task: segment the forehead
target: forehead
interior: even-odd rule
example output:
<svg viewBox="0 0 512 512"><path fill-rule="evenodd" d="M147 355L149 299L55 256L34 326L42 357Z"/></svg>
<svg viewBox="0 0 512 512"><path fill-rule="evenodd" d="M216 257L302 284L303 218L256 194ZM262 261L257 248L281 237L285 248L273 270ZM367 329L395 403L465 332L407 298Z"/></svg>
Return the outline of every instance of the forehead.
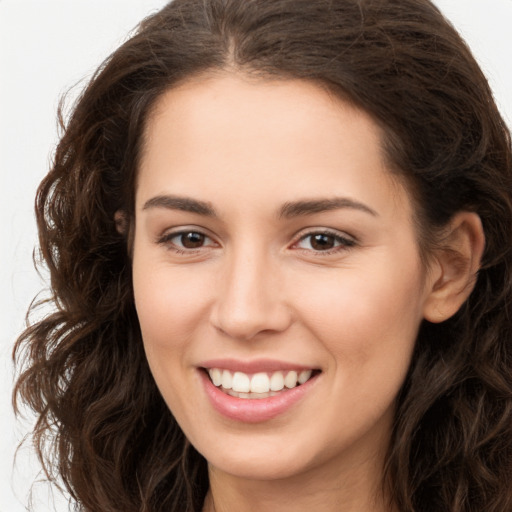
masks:
<svg viewBox="0 0 512 512"><path fill-rule="evenodd" d="M344 116L343 123L350 123L352 131L363 137L379 151L381 147L381 130L370 116L347 101L341 99L321 84L299 79L266 79L243 74L233 74L225 72L213 72L196 76L168 90L157 100L146 124L145 141L154 141L154 134L162 128L184 137L190 135L189 128L193 130L194 138L207 134L209 139L213 131L221 128L226 130L222 133L223 143L240 142L240 138L249 135L254 136L254 143L267 141L271 137L277 142L276 133L280 141L286 138L311 138L311 134L304 130L305 125L311 125L310 131L335 132L341 121L340 114ZM230 138L225 137L230 132Z"/></svg>
<svg viewBox="0 0 512 512"><path fill-rule="evenodd" d="M331 193L358 194L373 201L381 197L394 204L405 192L386 167L379 126L365 113L316 84L299 80L262 80L240 75L225 74L198 77L169 90L158 100L147 123L143 156L141 160L137 194L138 203L152 194L166 193L196 195L207 201L222 188L233 199L256 197L260 202L269 203L284 192L297 197Z"/></svg>

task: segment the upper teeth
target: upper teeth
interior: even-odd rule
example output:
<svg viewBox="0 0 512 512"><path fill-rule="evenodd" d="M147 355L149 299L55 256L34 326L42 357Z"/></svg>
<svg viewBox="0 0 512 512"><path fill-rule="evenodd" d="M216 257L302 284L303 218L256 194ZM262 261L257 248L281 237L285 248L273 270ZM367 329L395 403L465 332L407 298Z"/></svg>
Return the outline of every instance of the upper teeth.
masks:
<svg viewBox="0 0 512 512"><path fill-rule="evenodd" d="M212 381L215 386L241 393L267 393L271 391L281 391L285 387L290 389L295 387L299 384L304 384L311 376L312 370L294 371L278 371L271 373L262 372L251 375L238 371L233 373L226 369L211 368L208 372Z"/></svg>

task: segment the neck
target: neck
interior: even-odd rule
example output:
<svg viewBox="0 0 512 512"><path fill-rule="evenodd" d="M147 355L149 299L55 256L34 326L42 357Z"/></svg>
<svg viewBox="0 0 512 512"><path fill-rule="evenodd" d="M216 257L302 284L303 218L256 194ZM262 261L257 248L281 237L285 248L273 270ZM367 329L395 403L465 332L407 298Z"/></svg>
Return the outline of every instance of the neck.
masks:
<svg viewBox="0 0 512 512"><path fill-rule="evenodd" d="M287 512L292 509L296 512L319 510L325 512L396 512L382 491L382 471L376 471L375 459L358 467L353 466L347 471L308 471L301 475L296 475L292 478L271 480L254 480L237 477L221 471L213 467L209 467L210 488L205 501L203 512L226 512L234 510L238 512L253 512L270 509L274 512Z"/></svg>

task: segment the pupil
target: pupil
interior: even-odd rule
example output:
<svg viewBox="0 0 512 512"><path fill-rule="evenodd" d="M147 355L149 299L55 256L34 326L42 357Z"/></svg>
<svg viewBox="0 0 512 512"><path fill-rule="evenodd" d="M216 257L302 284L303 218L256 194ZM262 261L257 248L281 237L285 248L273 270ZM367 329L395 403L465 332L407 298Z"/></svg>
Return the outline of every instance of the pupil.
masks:
<svg viewBox="0 0 512 512"><path fill-rule="evenodd" d="M316 235L312 236L311 245L314 249L319 250L327 250L333 248L335 243L333 235L319 234Z"/></svg>
<svg viewBox="0 0 512 512"><path fill-rule="evenodd" d="M194 232L190 232L182 235L181 240L182 245L186 248L197 248L203 246L205 236L200 233Z"/></svg>

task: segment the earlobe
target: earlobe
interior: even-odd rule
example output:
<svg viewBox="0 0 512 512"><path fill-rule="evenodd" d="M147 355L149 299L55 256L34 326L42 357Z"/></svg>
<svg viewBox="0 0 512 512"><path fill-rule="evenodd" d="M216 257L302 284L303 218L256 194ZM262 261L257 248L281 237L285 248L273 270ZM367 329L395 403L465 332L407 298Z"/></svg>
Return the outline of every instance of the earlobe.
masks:
<svg viewBox="0 0 512 512"><path fill-rule="evenodd" d="M121 210L119 210L115 212L114 217L115 226L118 233L122 235L126 235L127 233L127 229L128 223L127 219L126 212Z"/></svg>
<svg viewBox="0 0 512 512"><path fill-rule="evenodd" d="M134 221L125 210L117 210L114 214L114 219L115 227L118 233L123 236L126 242L129 257L132 258L133 254L134 232Z"/></svg>
<svg viewBox="0 0 512 512"><path fill-rule="evenodd" d="M435 269L431 274L432 278L428 286L428 295L424 304L424 319L434 323L438 323L448 319L456 313L469 296L475 285L485 245L485 237L480 217L476 214L471 212L458 212L450 222L443 238L441 248L436 251L434 257L435 261L434 265Z"/></svg>

